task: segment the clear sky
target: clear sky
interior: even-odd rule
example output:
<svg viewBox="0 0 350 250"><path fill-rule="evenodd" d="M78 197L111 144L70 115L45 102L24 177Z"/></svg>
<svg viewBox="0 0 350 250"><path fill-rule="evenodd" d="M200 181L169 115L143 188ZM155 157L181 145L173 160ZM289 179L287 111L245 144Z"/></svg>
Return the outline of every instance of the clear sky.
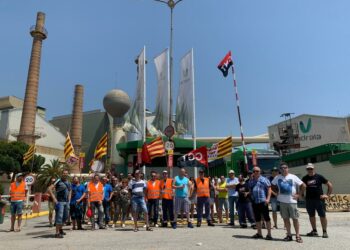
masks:
<svg viewBox="0 0 350 250"><path fill-rule="evenodd" d="M174 100L176 99L179 80L179 62L182 56L193 47L195 68L197 136L239 136L239 129L231 75L224 79L216 66L228 50L232 50L236 68L244 130L246 135L255 135L265 133L268 126L281 120L280 113L293 112L297 115L305 113L335 116L345 116L349 114L350 72L350 0L329 1L323 0L184 0L174 9ZM49 33L48 39L43 42L42 58L38 105L46 107L48 118L71 113L74 85L81 82L85 87L84 111L103 108L102 99L109 90L118 87L134 97L136 89L136 67L134 60L145 44L147 51L147 107L154 110L157 84L153 58L169 46L170 11L166 5L150 0L109 0L99 1L85 0L63 1L33 0L0 0L0 96L14 95L23 99L24 95L32 42L28 29L35 23L37 10L46 13L46 27Z"/></svg>

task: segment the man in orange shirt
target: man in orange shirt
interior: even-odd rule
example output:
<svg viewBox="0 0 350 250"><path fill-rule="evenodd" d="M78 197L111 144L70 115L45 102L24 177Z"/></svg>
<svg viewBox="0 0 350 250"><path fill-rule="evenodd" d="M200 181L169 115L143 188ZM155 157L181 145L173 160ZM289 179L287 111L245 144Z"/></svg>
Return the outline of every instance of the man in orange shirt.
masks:
<svg viewBox="0 0 350 250"><path fill-rule="evenodd" d="M14 228L15 221L16 219L16 215L18 216L17 223L18 227L15 232L19 232L21 230L22 214L23 206L23 202L26 198L26 194L27 190L25 183L23 180L23 176L21 172L16 175L16 181L15 181L11 183L9 191L11 200L11 208L10 206L11 214L11 226L10 231L15 231Z"/></svg>
<svg viewBox="0 0 350 250"><path fill-rule="evenodd" d="M158 221L159 208L160 190L160 182L157 178L157 173L153 170L151 173L151 178L152 179L147 182L147 187L146 192L147 198L148 214L150 221L152 221L154 227L158 227L157 221ZM152 216L152 211L153 213L153 219Z"/></svg>
<svg viewBox="0 0 350 250"><path fill-rule="evenodd" d="M163 178L160 185L161 186L162 200L162 212L163 220L162 227L167 227L168 223L169 218L172 228L174 224L174 212L173 191L173 187L172 189L173 184L173 180L172 178L168 178L168 173L165 169L162 174Z"/></svg>
<svg viewBox="0 0 350 250"><path fill-rule="evenodd" d="M104 198L103 184L100 182L100 178L98 174L96 173L91 181L87 186L88 200L88 207L91 208L93 216L91 218L92 230L95 230L95 209L99 210L98 211L98 221L99 229L103 229L107 228L103 225L103 222L104 212L102 202Z"/></svg>
<svg viewBox="0 0 350 250"><path fill-rule="evenodd" d="M195 182L195 186L197 194L197 227L200 227L201 225L203 213L203 205L205 208L205 216L207 220L208 226L215 226L212 222L210 216L210 185L212 185L207 177L204 177L204 170L200 169L199 172L199 176L196 180Z"/></svg>

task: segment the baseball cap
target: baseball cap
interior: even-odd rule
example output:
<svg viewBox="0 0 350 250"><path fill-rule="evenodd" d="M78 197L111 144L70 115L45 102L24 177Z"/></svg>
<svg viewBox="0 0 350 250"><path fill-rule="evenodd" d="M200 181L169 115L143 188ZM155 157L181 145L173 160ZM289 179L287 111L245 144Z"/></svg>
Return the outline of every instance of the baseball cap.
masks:
<svg viewBox="0 0 350 250"><path fill-rule="evenodd" d="M200 174L201 173L204 173L204 170L203 169L199 169Z"/></svg>
<svg viewBox="0 0 350 250"><path fill-rule="evenodd" d="M230 174L234 174L236 172L234 170L230 170L229 173Z"/></svg>
<svg viewBox="0 0 350 250"><path fill-rule="evenodd" d="M308 163L306 166L306 169L314 169L314 165L312 163Z"/></svg>
<svg viewBox="0 0 350 250"><path fill-rule="evenodd" d="M270 170L273 171L278 171L280 170L276 167L274 167Z"/></svg>
<svg viewBox="0 0 350 250"><path fill-rule="evenodd" d="M138 168L136 171L135 169L135 174L141 173L140 172L140 170Z"/></svg>
<svg viewBox="0 0 350 250"><path fill-rule="evenodd" d="M22 174L24 173L17 173L15 177L17 178L24 175Z"/></svg>
<svg viewBox="0 0 350 250"><path fill-rule="evenodd" d="M168 171L167 170L163 170L163 173L168 173Z"/></svg>

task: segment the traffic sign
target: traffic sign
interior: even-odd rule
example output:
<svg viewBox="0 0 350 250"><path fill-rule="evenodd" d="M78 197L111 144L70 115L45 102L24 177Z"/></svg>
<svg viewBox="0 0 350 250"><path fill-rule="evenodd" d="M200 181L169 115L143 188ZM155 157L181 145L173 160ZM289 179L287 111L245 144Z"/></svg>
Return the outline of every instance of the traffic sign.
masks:
<svg viewBox="0 0 350 250"><path fill-rule="evenodd" d="M173 150L175 146L173 141L166 141L165 144L165 149L169 151L169 150Z"/></svg>
<svg viewBox="0 0 350 250"><path fill-rule="evenodd" d="M168 138L170 138L175 134L175 130L173 126L171 125L170 125L165 128L164 133Z"/></svg>
<svg viewBox="0 0 350 250"><path fill-rule="evenodd" d="M32 175L31 174L27 175L24 179L24 180L27 186L33 185L35 182L35 177Z"/></svg>

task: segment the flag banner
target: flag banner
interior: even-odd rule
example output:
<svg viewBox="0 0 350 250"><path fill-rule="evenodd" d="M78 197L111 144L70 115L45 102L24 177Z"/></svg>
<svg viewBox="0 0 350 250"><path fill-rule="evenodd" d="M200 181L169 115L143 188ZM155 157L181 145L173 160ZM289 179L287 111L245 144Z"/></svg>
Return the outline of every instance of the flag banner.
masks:
<svg viewBox="0 0 350 250"><path fill-rule="evenodd" d="M66 142L65 140L64 151L64 156L66 161L66 163L68 159L70 163L72 161L74 162L76 158L77 160L76 162L80 159L76 156L75 155L73 145L69 134L67 131ZM70 159L71 158L73 159Z"/></svg>
<svg viewBox="0 0 350 250"><path fill-rule="evenodd" d="M27 151L23 156L23 165L26 165L34 156L36 149L35 145L33 145L35 144L31 145Z"/></svg>
<svg viewBox="0 0 350 250"><path fill-rule="evenodd" d="M213 144L208 150L208 158L209 162L222 158L231 154L232 152L232 145L233 147L232 141L232 137L230 136L225 139L216 143Z"/></svg>
<svg viewBox="0 0 350 250"><path fill-rule="evenodd" d="M192 50L184 56L181 60L180 69L181 67L180 81L179 90L177 99L176 112L176 120L175 124L176 130L178 134L187 135L193 135L194 130L193 125L194 118L193 109L194 84L193 70L193 54Z"/></svg>
<svg viewBox="0 0 350 250"><path fill-rule="evenodd" d="M190 166L195 166L197 162L208 167L208 151L206 147L204 146L194 150L179 158L178 159L178 165L183 166L181 167Z"/></svg>
<svg viewBox="0 0 350 250"><path fill-rule="evenodd" d="M169 67L169 53L168 49L167 49L154 59L154 61L157 73L158 89L156 103L155 113L155 117L152 124L157 130L162 131L169 125L170 102L170 90Z"/></svg>
<svg viewBox="0 0 350 250"><path fill-rule="evenodd" d="M229 51L219 64L218 66L217 66L220 71L222 72L224 77L227 77L229 69L233 66L233 62L231 56L231 51Z"/></svg>
<svg viewBox="0 0 350 250"><path fill-rule="evenodd" d="M142 158L143 162L147 163L151 163L151 160L157 157L160 157L165 156L165 149L164 144L161 137L158 137L148 144L146 143L144 143L142 153Z"/></svg>
<svg viewBox="0 0 350 250"><path fill-rule="evenodd" d="M107 151L108 151L107 145L108 137L107 132L106 132L99 141L95 149L94 155L94 159L100 159L104 156L107 155Z"/></svg>
<svg viewBox="0 0 350 250"><path fill-rule="evenodd" d="M136 95L133 103L130 110L126 116L126 121L135 127L140 134L144 135L145 131L144 117L145 115L145 83L146 83L145 79L146 75L145 68L145 49L144 47L140 55L138 56L137 61L138 61L137 68L137 86Z"/></svg>
<svg viewBox="0 0 350 250"><path fill-rule="evenodd" d="M96 173L96 172L99 173L103 171L104 167L104 166L103 162L99 161L100 160L97 160L93 161L93 162L91 166L91 170Z"/></svg>
<svg viewBox="0 0 350 250"><path fill-rule="evenodd" d="M142 164L143 160L142 161L142 156L143 148L138 148L137 151L137 164L140 165ZM148 153L147 154L148 156Z"/></svg>

